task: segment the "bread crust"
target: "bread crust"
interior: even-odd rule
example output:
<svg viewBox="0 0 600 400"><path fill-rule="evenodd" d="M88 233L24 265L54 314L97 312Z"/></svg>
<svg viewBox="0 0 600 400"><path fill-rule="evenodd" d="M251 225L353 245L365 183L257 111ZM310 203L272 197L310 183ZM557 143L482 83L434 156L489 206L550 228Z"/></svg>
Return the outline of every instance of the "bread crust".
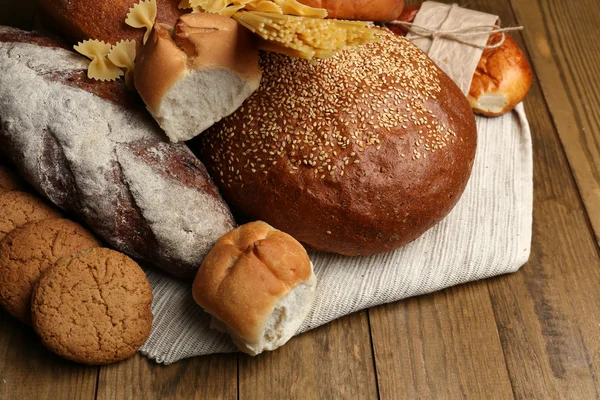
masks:
<svg viewBox="0 0 600 400"><path fill-rule="evenodd" d="M312 249L349 255L367 255L393 250L415 239L446 216L460 198L469 178L474 159L477 135L474 116L466 99L457 86L423 53L409 42L383 30L381 41L347 51L331 59L309 62L274 54L262 54L263 80L259 89L237 112L209 130L198 144L197 150L230 205L251 219L262 220L291 235Z"/></svg>
<svg viewBox="0 0 600 400"><path fill-rule="evenodd" d="M136 59L135 78L136 89L153 115L157 113L164 95L179 81L195 71L214 67L227 69L236 73L245 79L253 82L257 87L262 74L258 65L258 53L257 46L251 32L244 28L232 19L214 14L197 13L184 15L177 21L173 38L171 32L160 25L156 25L152 34Z"/></svg>
<svg viewBox="0 0 600 400"><path fill-rule="evenodd" d="M141 29L136 29L124 24L130 8L137 4L139 0L113 0L97 1L75 0L37 0L38 7L53 28L66 36L70 40L74 42L90 39L102 40L114 44L121 40L135 40L139 50L142 45L142 41L145 31ZM157 0L157 15L156 22L174 25L178 17L187 10L178 10L179 0Z"/></svg>
<svg viewBox="0 0 600 400"><path fill-rule="evenodd" d="M327 18L372 21L383 22L395 20L402 12L404 4L404 0L380 0L376 1L368 0L354 0L350 1L336 0L299 0L299 2L308 6L319 8L325 8L328 12Z"/></svg>
<svg viewBox="0 0 600 400"><path fill-rule="evenodd" d="M524 53L515 42L510 35L506 34L504 42L497 48L485 49L479 61L467 97L475 113L483 116L494 117L502 115L514 109L515 106L524 100L531 86L532 80L532 71ZM412 5L404 9L397 20L412 23L420 9L420 5ZM405 36L408 31L403 26L390 24L389 29L398 35ZM486 97L496 97L496 101L500 101L501 107L495 106L493 110L488 103L487 107L484 101ZM501 40L501 34L497 33L489 36L487 44L492 46Z"/></svg>

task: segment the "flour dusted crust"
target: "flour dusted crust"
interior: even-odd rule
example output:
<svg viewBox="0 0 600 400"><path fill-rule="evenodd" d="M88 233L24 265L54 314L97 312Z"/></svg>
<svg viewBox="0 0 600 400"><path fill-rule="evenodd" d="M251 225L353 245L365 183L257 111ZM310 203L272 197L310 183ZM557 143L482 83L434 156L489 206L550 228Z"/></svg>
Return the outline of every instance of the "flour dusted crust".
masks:
<svg viewBox="0 0 600 400"><path fill-rule="evenodd" d="M143 39L143 44L145 44L155 23L157 15L157 5L156 0L142 0L137 4L131 8L125 21L126 24L134 28L145 28L146 30Z"/></svg>
<svg viewBox="0 0 600 400"><path fill-rule="evenodd" d="M177 276L192 277L217 238L232 229L235 224L226 204L221 198L203 166L185 146L165 142L161 131L139 103L131 99L122 82L98 83L85 79L86 61L72 52L61 49L59 43L15 29L0 28L0 114L4 118L0 130L0 144L34 187L60 207L80 216L93 231L114 247L134 257L145 260ZM17 41L43 42L48 48ZM115 90L103 92L105 85Z"/></svg>
<svg viewBox="0 0 600 400"><path fill-rule="evenodd" d="M86 40L73 47L77 52L92 60L88 68L88 77L102 81L111 81L116 79L123 75L123 71L108 59L108 55L111 49L111 45L102 41L96 40Z"/></svg>
<svg viewBox="0 0 600 400"><path fill-rule="evenodd" d="M45 346L62 357L81 363L96 365L116 362L133 356L146 340L150 332L152 324L151 304L153 299L151 287L143 271L133 260L122 254L109 249L98 248L60 259L39 281L34 290L31 304L33 325Z"/></svg>

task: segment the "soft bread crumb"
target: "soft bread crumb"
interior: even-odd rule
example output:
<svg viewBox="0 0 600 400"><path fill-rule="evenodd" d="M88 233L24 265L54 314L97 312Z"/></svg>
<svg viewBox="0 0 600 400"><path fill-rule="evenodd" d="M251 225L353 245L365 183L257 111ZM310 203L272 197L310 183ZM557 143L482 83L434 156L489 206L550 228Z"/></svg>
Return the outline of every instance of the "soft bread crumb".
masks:
<svg viewBox="0 0 600 400"><path fill-rule="evenodd" d="M165 95L158 111L153 116L166 133L172 142L187 141L196 136L223 118L229 115L238 109L244 101L248 97L258 88L258 82L244 79L234 72L223 68L210 68L199 71L192 72L176 83Z"/></svg>
<svg viewBox="0 0 600 400"><path fill-rule="evenodd" d="M314 299L317 280L313 272L309 280L301 283L291 289L289 293L282 298L271 313L265 324L261 335L255 343L247 343L232 329L222 321L215 317L212 318L211 324L211 328L230 335L235 345L243 352L253 356L260 354L265 351L272 351L284 345L292 338L306 318L312 306Z"/></svg>
<svg viewBox="0 0 600 400"><path fill-rule="evenodd" d="M504 94L494 93L487 93L475 98L469 96L469 100L471 104L472 108L483 113L496 114L501 114L507 111L507 109L509 106L509 102Z"/></svg>

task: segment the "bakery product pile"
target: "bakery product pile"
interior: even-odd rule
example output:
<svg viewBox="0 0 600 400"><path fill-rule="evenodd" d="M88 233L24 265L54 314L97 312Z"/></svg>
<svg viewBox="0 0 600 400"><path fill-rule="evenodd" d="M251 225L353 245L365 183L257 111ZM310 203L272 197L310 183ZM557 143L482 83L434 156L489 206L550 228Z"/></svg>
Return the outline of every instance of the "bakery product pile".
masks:
<svg viewBox="0 0 600 400"><path fill-rule="evenodd" d="M214 317L214 328L228 333L241 350L253 355L282 346L296 332L311 306L317 282L306 249L356 256L391 251L413 240L444 218L459 200L469 180L477 146L477 134L473 110L493 116L509 110L524 94L498 101L506 87L528 89L527 75L509 74L514 81L490 85L506 70L491 67L517 46L508 39L503 50L485 54L469 100L442 70L411 42L374 23L399 19L404 1L319 2L311 0L235 0L228 2L205 0L111 0L94 3L78 0L37 0L43 15L67 41L50 34L0 27L0 159L8 159L28 184L5 168L0 171L0 302L14 318L33 324L46 346L64 357L83 363L107 363L127 358L141 346L151 328L151 290L135 259L193 283L192 297ZM99 299L107 310L81 313L80 303L95 302L95 293L119 293ZM64 302L60 293L79 282L71 302ZM29 185L55 206L48 204L29 192ZM96 329L101 335L87 339L88 329ZM36 254L23 243L35 243ZM119 252L101 248L101 241ZM69 339L66 330L79 332ZM65 214L83 224L64 219Z"/></svg>

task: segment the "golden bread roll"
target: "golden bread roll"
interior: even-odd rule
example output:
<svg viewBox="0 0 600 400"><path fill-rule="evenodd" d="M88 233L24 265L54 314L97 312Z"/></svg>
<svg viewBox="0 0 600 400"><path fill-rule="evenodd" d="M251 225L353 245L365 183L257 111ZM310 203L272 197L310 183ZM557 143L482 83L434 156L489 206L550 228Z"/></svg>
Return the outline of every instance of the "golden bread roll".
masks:
<svg viewBox="0 0 600 400"><path fill-rule="evenodd" d="M532 82L532 73L528 62L523 52L507 33L505 39L500 47L493 49L485 49L473 77L468 96L469 101L475 113L490 117L500 116L510 111L526 97ZM420 5L413 5L405 8L397 20L412 23L420 9ZM408 31L404 26L390 24L388 28L398 35L405 36ZM501 41L501 34L490 35L487 45L492 45Z"/></svg>
<svg viewBox="0 0 600 400"><path fill-rule="evenodd" d="M525 98L531 86L532 80L532 72L524 54L511 37L508 34L500 48L484 50L474 75L469 92L468 99L475 113L491 117L502 115L510 111ZM495 34L490 37L488 44L496 43L500 40L501 34Z"/></svg>
<svg viewBox="0 0 600 400"><path fill-rule="evenodd" d="M375 21L382 22L395 20L401 14L404 4L404 0L381 0L377 1L361 0L343 1L345 0L299 0L299 2L305 5L317 8L325 8L328 12L328 18L337 19L359 20L370 21Z"/></svg>
<svg viewBox="0 0 600 400"><path fill-rule="evenodd" d="M275 229L263 222L253 222L235 229L219 239L200 267L193 285L193 297L200 306L214 317L212 327L230 334L234 342L240 350L252 355L258 354L265 350L273 350L285 344L296 332L306 317L313 302L316 281L308 255L302 245L285 233Z"/></svg>

